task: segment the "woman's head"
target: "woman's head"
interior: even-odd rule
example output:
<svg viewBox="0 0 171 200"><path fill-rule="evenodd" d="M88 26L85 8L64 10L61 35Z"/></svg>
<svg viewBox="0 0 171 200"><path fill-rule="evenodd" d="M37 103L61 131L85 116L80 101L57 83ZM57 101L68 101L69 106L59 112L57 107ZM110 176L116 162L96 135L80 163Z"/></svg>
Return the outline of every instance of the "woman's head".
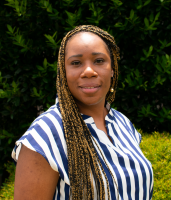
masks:
<svg viewBox="0 0 171 200"><path fill-rule="evenodd" d="M66 47L65 56L65 67L67 83L70 91L74 98L80 111L84 113L84 110L87 109L87 106L104 106L106 95L110 87L111 79L113 76L113 70L111 66L111 62L109 49L105 43L98 35L88 32L80 32L72 37L67 43Z"/></svg>
<svg viewBox="0 0 171 200"><path fill-rule="evenodd" d="M68 169L72 199L85 199L87 200L94 199L94 188L96 186L97 196L100 200L105 199L105 191L102 173L106 181L108 183L107 177L95 149L94 145L96 142L92 136L79 111L78 106L78 101L86 104L96 103L100 100L106 99L111 104L114 100L118 76L118 68L119 50L115 43L114 39L111 35L97 27L88 25L83 26L79 26L67 33L67 35L63 38L59 52L58 58L57 89L58 98L66 140L68 157ZM106 162L106 165L114 181L115 180ZM108 198L110 198L109 189L109 184L107 184ZM110 87L114 88L114 93L110 92ZM95 181L95 185L90 175L92 174Z"/></svg>
<svg viewBox="0 0 171 200"><path fill-rule="evenodd" d="M113 75L109 80L110 80L110 85L105 95L106 95L106 99L110 104L114 101L117 84L118 76L118 62L117 62L119 58L119 49L116 45L113 37L108 33L97 27L89 25L82 25L84 26L79 26L67 33L67 35L63 38L59 52L58 61L58 74L63 74L63 75L60 79L62 78L62 81L60 81L60 84L63 84L66 88L67 86L66 82L68 82L66 75L67 75L66 62L66 58L68 55L68 49L70 53L71 52L73 48L78 50L77 52L79 52L79 48L82 44L81 50L83 50L85 46L83 42L89 42L90 45L96 41L90 39L93 38L100 41L101 39L101 44L99 41L99 48L102 46L106 49L107 53L110 57L111 61L111 67ZM114 88L114 92L110 92L110 88ZM69 87L70 90L72 94L71 87ZM57 87L57 91L59 89L58 85ZM90 41L86 41L89 39Z"/></svg>

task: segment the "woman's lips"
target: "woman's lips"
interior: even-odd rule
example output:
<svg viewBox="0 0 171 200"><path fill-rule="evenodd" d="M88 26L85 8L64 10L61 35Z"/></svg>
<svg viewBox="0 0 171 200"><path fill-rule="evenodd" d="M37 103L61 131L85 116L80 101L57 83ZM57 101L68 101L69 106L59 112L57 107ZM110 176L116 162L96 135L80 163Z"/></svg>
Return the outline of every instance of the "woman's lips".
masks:
<svg viewBox="0 0 171 200"><path fill-rule="evenodd" d="M98 91L100 87L101 86L91 86L87 87L80 87L80 88L83 92L88 94L89 93L94 93Z"/></svg>

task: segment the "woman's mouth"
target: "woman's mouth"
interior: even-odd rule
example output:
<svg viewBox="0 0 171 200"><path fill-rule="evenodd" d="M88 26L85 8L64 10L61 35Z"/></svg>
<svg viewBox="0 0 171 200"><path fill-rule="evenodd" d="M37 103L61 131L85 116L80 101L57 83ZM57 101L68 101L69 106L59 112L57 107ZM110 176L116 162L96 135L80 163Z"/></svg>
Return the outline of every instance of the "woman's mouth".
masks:
<svg viewBox="0 0 171 200"><path fill-rule="evenodd" d="M100 87L101 86L91 86L87 87L80 87L80 88L83 92L88 94L89 93L94 93L98 91Z"/></svg>

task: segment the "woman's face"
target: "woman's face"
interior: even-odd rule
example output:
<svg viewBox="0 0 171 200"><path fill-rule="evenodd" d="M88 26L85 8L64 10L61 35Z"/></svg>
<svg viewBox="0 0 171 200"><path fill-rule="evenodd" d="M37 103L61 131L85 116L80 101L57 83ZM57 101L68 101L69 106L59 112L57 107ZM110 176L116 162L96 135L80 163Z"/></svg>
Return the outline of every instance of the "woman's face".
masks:
<svg viewBox="0 0 171 200"><path fill-rule="evenodd" d="M111 66L111 62L109 50L107 46L103 40L97 35L89 32L80 32L72 37L68 42L66 46L65 55L65 63L66 75L68 86L71 92L75 99L76 103L80 108L83 106L89 106L96 105L100 103L104 104L106 95L108 91L110 86L111 78L113 75L113 71Z"/></svg>

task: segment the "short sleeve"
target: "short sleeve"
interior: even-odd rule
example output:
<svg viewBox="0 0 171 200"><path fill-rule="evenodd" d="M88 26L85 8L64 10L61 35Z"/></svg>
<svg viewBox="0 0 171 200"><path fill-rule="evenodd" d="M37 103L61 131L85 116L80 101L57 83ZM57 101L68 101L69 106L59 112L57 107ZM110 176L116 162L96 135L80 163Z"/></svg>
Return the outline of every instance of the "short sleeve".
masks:
<svg viewBox="0 0 171 200"><path fill-rule="evenodd" d="M25 133L15 144L16 144L12 152L12 157L17 163L20 152L22 145L24 145L31 150L32 150L42 155L47 161L52 168L54 170L58 172L63 180L69 185L68 171L67 150L64 132L62 122L61 116L59 111L54 105L54 109L50 109L35 120L29 128Z"/></svg>

